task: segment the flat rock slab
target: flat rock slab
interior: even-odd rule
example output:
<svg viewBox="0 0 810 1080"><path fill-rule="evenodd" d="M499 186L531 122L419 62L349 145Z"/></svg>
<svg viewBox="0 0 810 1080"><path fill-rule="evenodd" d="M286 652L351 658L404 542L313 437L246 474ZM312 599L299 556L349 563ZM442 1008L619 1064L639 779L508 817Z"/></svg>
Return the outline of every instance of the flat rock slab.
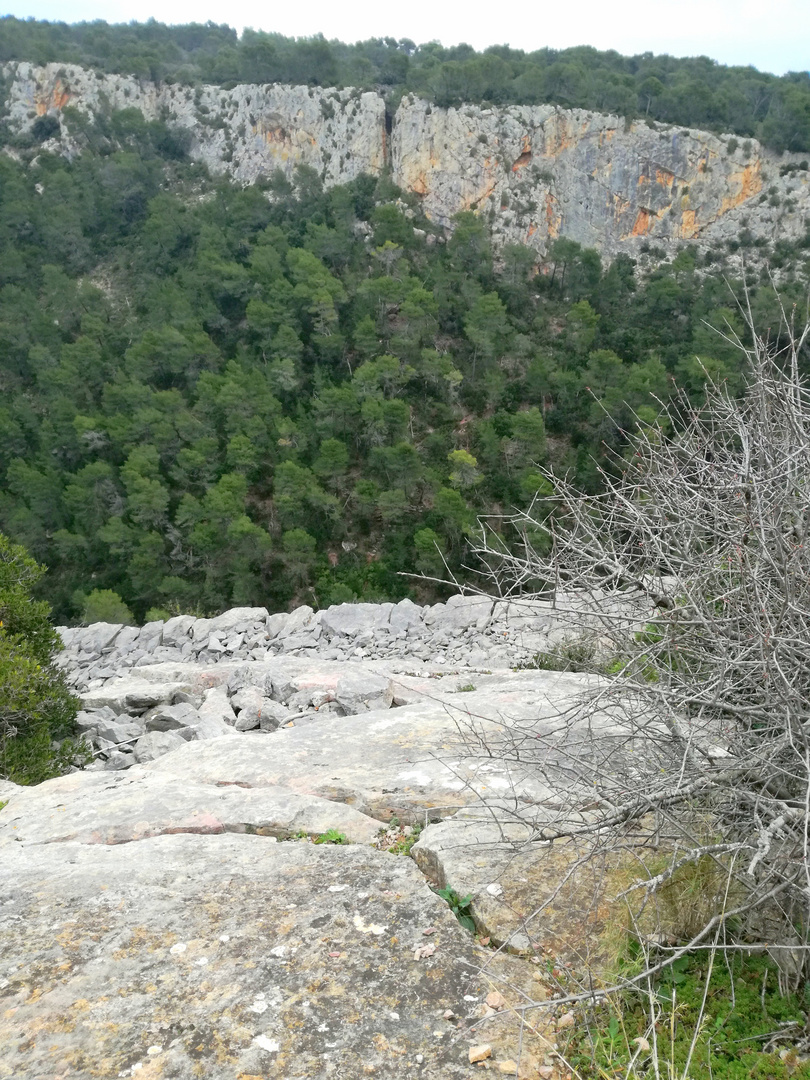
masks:
<svg viewBox="0 0 810 1080"><path fill-rule="evenodd" d="M213 685L213 681L201 674L193 680L151 680L125 677L108 681L104 687L81 694L84 709L101 709L107 706L117 713L133 710L144 711L160 704L172 704L178 694L191 692L193 683L203 686Z"/></svg>
<svg viewBox="0 0 810 1080"><path fill-rule="evenodd" d="M494 740L502 729L504 717L517 717L546 726L556 724L556 710L543 707L536 694L517 692L486 695L461 694L462 704L427 702L340 718L330 717L304 727L189 744L144 766L151 773L170 774L193 782L239 784L249 787L273 785L346 803L372 817L386 820L393 814L411 821L446 816L484 796L510 795L532 802L553 800L556 796L549 786L532 772L488 756L474 756L465 751L464 732L484 726Z"/></svg>
<svg viewBox="0 0 810 1080"><path fill-rule="evenodd" d="M0 1077L51 1080L57 1076L89 1080L137 1075L142 1080L297 1080L312 1077L445 1080L469 1080L480 1073L469 1061L469 1047L486 1040L492 1047L492 1062L518 1057L519 1024L506 1009L483 1032L478 1030L496 970L439 898L432 893L412 861L361 847L319 847L298 843L269 843L263 837L171 835L106 848L79 844L11 845L5 849L0 897ZM537 1062L549 1042L526 1031L521 1048ZM416 959L415 950L428 944L434 948ZM511 986L508 968L496 976Z"/></svg>
<svg viewBox="0 0 810 1080"><path fill-rule="evenodd" d="M167 774L148 775L137 766L120 773L77 773L52 780L35 787L19 789L0 813L0 849L17 842L43 844L74 840L87 844L121 844L163 834L187 833L216 834L227 832L253 833L284 838L302 832L316 836L334 828L354 843L370 844L376 839L383 824L347 805L269 785L251 789L194 782Z"/></svg>
<svg viewBox="0 0 810 1080"><path fill-rule="evenodd" d="M624 837L625 852L620 845L600 852L598 838L556 841L552 844L527 843L533 829L514 820L496 821L477 810L428 826L412 849L412 855L428 879L440 887L451 886L460 896L472 895L471 912L481 933L513 952L547 956L570 964L579 971L603 972L624 940L625 917L630 918L630 908L609 901L643 871L643 859L652 860L657 854L649 848L640 848L630 871L632 836ZM627 901L640 908L644 901L643 891L638 891Z"/></svg>

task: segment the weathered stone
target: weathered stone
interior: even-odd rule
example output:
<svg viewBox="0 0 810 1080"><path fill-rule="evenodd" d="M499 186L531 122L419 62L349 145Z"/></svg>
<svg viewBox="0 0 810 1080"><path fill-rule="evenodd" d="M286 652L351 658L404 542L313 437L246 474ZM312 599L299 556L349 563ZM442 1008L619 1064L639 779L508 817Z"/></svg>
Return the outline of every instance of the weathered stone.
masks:
<svg viewBox="0 0 810 1080"><path fill-rule="evenodd" d="M124 628L122 624L113 624L101 622L87 627L81 634L81 647L87 652L100 655L104 649L112 646L119 634Z"/></svg>
<svg viewBox="0 0 810 1080"><path fill-rule="evenodd" d="M583 686L583 678L554 672L537 672L528 689L458 693L394 709L377 710L343 718L326 717L311 726L280 729L268 739L239 737L189 745L181 762L175 754L149 764L148 768L211 783L277 784L349 803L367 814L385 820L393 814L406 821L448 816L486 792L493 796L523 798L535 803L554 803L555 793L548 781L529 771L521 771L465 745L469 728L484 730L496 752L498 739L504 737L506 717L511 715L528 732L547 733L557 728L559 709L569 700L572 690Z"/></svg>
<svg viewBox="0 0 810 1080"><path fill-rule="evenodd" d="M101 746L113 746L139 738L144 732L144 726L128 717L115 720L101 720L94 730Z"/></svg>
<svg viewBox="0 0 810 1080"><path fill-rule="evenodd" d="M616 950L621 949L627 909L622 908L616 923L609 925L610 908L606 899L622 889L629 876L628 864L634 858L633 871L637 872L646 859L661 858L647 846L647 838L632 856L633 833L625 835L615 851L601 850L593 837L544 844L529 842L535 831L532 821L522 823L513 815L497 820L497 813L477 807L462 812L452 819L427 826L412 849L412 856L430 881L443 888L449 885L461 895L473 895L470 908L480 932L496 944L518 953L544 953L572 964L577 969L597 974L616 959ZM639 907L644 903L643 890L635 898Z"/></svg>
<svg viewBox="0 0 810 1080"><path fill-rule="evenodd" d="M375 709L385 709L391 706L393 699L393 690L390 679L369 673L361 675L347 675L340 678L335 688L334 698L348 715Z"/></svg>
<svg viewBox="0 0 810 1080"><path fill-rule="evenodd" d="M365 847L271 843L266 837L245 835L165 835L117 845L11 843L4 848L4 918L0 927L0 1043L8 1076L49 1077L66 1062L79 1061L82 1075L119 1076L141 1064L143 1076L231 1080L236 1076L286 1080L342 1074L358 1078L371 1069L380 1080L401 1080L404 1062L418 1059L422 1080L469 1080L468 1046L477 1039L467 1032L494 977L520 983L523 971L477 948L444 903L430 891L413 863ZM508 1013L486 1036L494 1051L504 1058L518 1053L519 1025ZM435 927L433 955L415 961L412 949L426 927ZM542 1041L526 1031L522 1044L525 1054L542 1053ZM441 1019L448 1009L462 1026Z"/></svg>
<svg viewBox="0 0 810 1080"><path fill-rule="evenodd" d="M169 730L150 730L135 743L133 750L135 760L140 763L151 761L163 755L186 745L186 741L174 732Z"/></svg>
<svg viewBox="0 0 810 1080"><path fill-rule="evenodd" d="M200 739L212 739L224 734L232 734L236 719L236 715L229 702L224 688L217 687L208 691L203 702L198 711L198 718L193 725Z"/></svg>
<svg viewBox="0 0 810 1080"><path fill-rule="evenodd" d="M38 786L15 792L0 820L0 845L10 842L51 843L73 840L96 844L121 844L161 834L192 833L255 832L265 836L288 837L303 832L315 837L332 829L344 834L353 843L373 843L383 824L349 806L312 795L301 795L273 785L249 790L236 785L218 786L182 780L170 775L156 776L134 766L112 786L101 774L74 773ZM166 736L172 741L162 753L187 747L175 733L153 733L144 737L144 754Z"/></svg>
<svg viewBox="0 0 810 1080"><path fill-rule="evenodd" d="M251 625L258 623L264 623L268 617L268 613L265 608L239 607L228 610L224 613L209 620L209 631L226 634L244 623Z"/></svg>
<svg viewBox="0 0 810 1080"><path fill-rule="evenodd" d="M756 239L798 241L804 236L810 199L806 170L781 174L783 158L752 139L735 146L729 136L642 120L627 123L621 117L552 105L491 107L471 104L445 109L406 93L386 131L384 96L370 92L273 85L190 88L177 83L158 85L133 77L95 72L59 62L38 67L26 62L2 66L8 88L7 117L13 133L28 132L39 114L61 115L61 133L48 147L72 155L82 151L73 122L61 112L65 105L91 116L122 108L137 108L148 121L162 117L192 133L191 156L212 170L248 184L280 168L291 180L297 164L311 165L328 185L347 182L361 173L380 174L390 156L393 183L419 197L422 211L438 225L452 230L455 214L472 208L490 224L494 247L515 243L532 247L541 258L556 237L567 237L611 259L621 252L642 260L651 242L673 254L686 243L707 247L735 239L746 226ZM746 259L758 259L756 243L746 249ZM772 198L762 200L766 179Z"/></svg>
<svg viewBox="0 0 810 1080"><path fill-rule="evenodd" d="M185 615L180 615L166 621L163 627L162 638L162 645L165 647L171 647L184 644L189 638L189 634L195 620L193 616Z"/></svg>
<svg viewBox="0 0 810 1080"><path fill-rule="evenodd" d="M108 707L117 714L129 709L137 711L144 711L157 705L171 702L176 694L188 688L186 684L179 682L152 682L133 677L125 677L109 681L104 687L82 694L82 701L86 709L98 709Z"/></svg>
<svg viewBox="0 0 810 1080"><path fill-rule="evenodd" d="M248 731L259 727L265 698L261 690L256 687L245 687L236 693L231 699L231 706L237 713L234 727L239 731Z"/></svg>
<svg viewBox="0 0 810 1080"><path fill-rule="evenodd" d="M197 709L187 702L180 702L173 705L159 705L144 715L144 723L147 731L168 731L183 728L198 722L199 716Z"/></svg>
<svg viewBox="0 0 810 1080"><path fill-rule="evenodd" d="M276 730L282 724L289 722L292 718L293 714L284 705L269 698L263 698L262 703L259 724L260 729L267 732Z"/></svg>

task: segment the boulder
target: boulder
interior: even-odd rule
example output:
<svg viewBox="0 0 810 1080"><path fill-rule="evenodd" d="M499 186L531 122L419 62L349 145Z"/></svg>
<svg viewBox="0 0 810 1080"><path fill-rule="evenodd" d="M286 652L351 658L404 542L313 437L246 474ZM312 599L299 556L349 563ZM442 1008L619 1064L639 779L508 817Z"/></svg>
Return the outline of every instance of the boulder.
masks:
<svg viewBox="0 0 810 1080"><path fill-rule="evenodd" d="M112 646L116 638L124 628L122 624L112 624L101 622L87 627L81 634L80 640L82 649L86 652L101 654L103 650Z"/></svg>
<svg viewBox="0 0 810 1080"><path fill-rule="evenodd" d="M165 731L176 730L187 727L199 721L199 715L197 709L187 702L180 702L173 705L159 705L144 715L144 722L147 731Z"/></svg>
<svg viewBox="0 0 810 1080"><path fill-rule="evenodd" d="M95 734L101 747L110 746L116 746L123 743L129 743L143 735L145 729L143 725L125 714L114 720L102 720L95 726Z"/></svg>
<svg viewBox="0 0 810 1080"><path fill-rule="evenodd" d="M108 682L102 687L85 693L81 697L85 709L94 710L107 707L117 714L127 710L143 712L159 704L170 704L177 694L190 689L187 684L175 681L153 682L138 678L125 676Z"/></svg>
<svg viewBox="0 0 810 1080"><path fill-rule="evenodd" d="M166 647L182 646L185 642L189 640L189 635L195 620L193 616L185 615L180 615L170 619L163 624L162 637L162 645Z"/></svg>
<svg viewBox="0 0 810 1080"><path fill-rule="evenodd" d="M365 632L373 633L380 628L387 626L393 604L345 603L333 606L321 612L321 625L328 634L352 638Z"/></svg>
<svg viewBox="0 0 810 1080"><path fill-rule="evenodd" d="M141 737L134 746L134 758L139 763L151 761L161 756L186 745L186 741L173 731L167 730L151 730Z"/></svg>
<svg viewBox="0 0 810 1080"><path fill-rule="evenodd" d="M390 679L371 673L346 675L337 680L334 697L348 716L365 711L390 708L393 700L393 690Z"/></svg>
<svg viewBox="0 0 810 1080"><path fill-rule="evenodd" d="M198 711L198 718L193 725L200 739L212 739L224 734L233 734L233 726L236 720L236 715L228 700L224 687L217 687L208 691L203 702Z"/></svg>
<svg viewBox="0 0 810 1080"><path fill-rule="evenodd" d="M264 624L269 616L266 608L242 607L231 609L220 615L207 621L209 632L220 633L227 633L244 624L252 628L254 624Z"/></svg>
<svg viewBox="0 0 810 1080"><path fill-rule="evenodd" d="M231 705L237 714L234 726L239 731L248 731L259 727L265 697L257 687L245 687L236 693L231 699Z"/></svg>

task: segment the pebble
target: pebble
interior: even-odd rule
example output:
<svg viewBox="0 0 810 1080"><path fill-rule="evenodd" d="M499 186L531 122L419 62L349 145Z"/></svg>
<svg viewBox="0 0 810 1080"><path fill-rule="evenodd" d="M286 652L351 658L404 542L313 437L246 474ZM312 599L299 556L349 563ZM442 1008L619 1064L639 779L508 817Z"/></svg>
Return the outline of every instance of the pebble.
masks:
<svg viewBox="0 0 810 1080"><path fill-rule="evenodd" d="M469 1052L469 1063L473 1064L484 1061L492 1056L492 1047L488 1044L481 1044L476 1046L470 1047Z"/></svg>

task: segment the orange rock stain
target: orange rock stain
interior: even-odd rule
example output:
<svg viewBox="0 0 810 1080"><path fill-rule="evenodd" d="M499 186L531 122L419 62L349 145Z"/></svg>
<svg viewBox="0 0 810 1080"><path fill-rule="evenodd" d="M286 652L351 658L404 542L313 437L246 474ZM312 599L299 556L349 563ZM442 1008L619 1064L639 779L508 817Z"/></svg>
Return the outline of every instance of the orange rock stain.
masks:
<svg viewBox="0 0 810 1080"><path fill-rule="evenodd" d="M649 210L645 208L640 208L637 215L631 234L633 236L643 236L647 234L649 230L652 216Z"/></svg>
<svg viewBox="0 0 810 1080"><path fill-rule="evenodd" d="M557 201L551 193L547 191L545 201L546 222L547 228L547 234L550 239L556 239L559 235L559 231L562 221L562 217L557 208Z"/></svg>
<svg viewBox="0 0 810 1080"><path fill-rule="evenodd" d="M62 82L58 78L50 95L41 97L35 102L35 108L38 116L42 116L51 109L55 109L60 111L67 105L70 100L71 96L70 92L64 88Z"/></svg>
<svg viewBox="0 0 810 1080"><path fill-rule="evenodd" d="M738 189L730 195L723 199L720 210L720 216L759 193L763 187L761 172L761 162L758 160L746 166L739 172L732 174L729 178L729 185Z"/></svg>
<svg viewBox="0 0 810 1080"><path fill-rule="evenodd" d="M696 210L683 210L681 217L681 237L684 239L690 239L696 237L700 231L696 221Z"/></svg>

